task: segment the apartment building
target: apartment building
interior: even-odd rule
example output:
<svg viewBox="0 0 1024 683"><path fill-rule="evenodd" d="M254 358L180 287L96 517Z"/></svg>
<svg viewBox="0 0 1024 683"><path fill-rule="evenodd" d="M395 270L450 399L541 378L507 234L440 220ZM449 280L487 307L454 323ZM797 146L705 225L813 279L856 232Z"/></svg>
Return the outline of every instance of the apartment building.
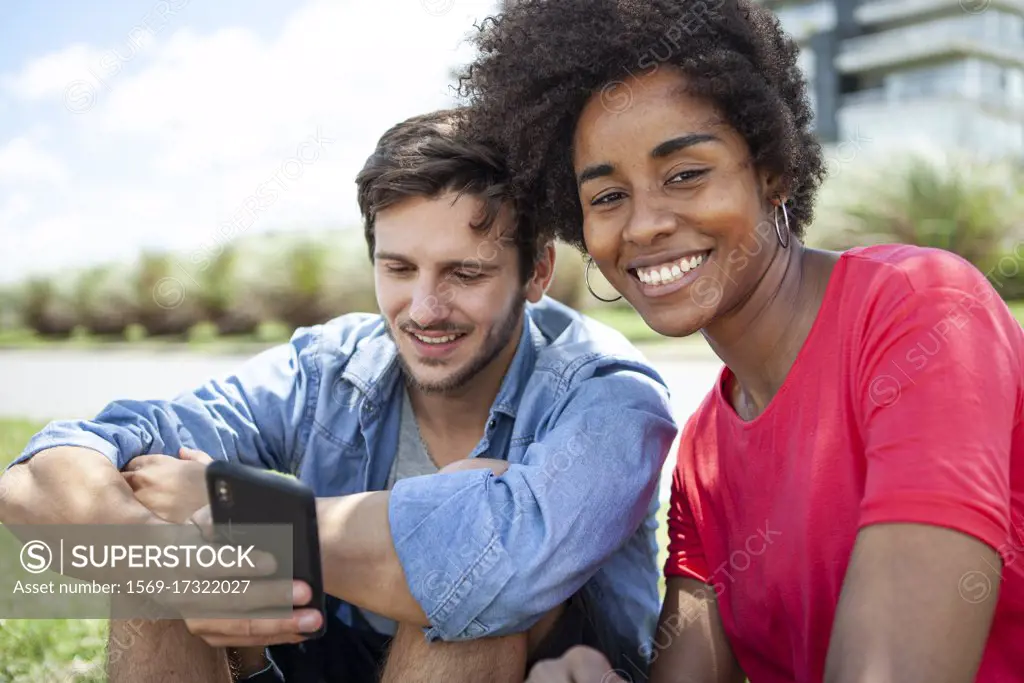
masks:
<svg viewBox="0 0 1024 683"><path fill-rule="evenodd" d="M779 17L785 29L801 46L801 66L808 78L815 111L815 124L822 141L834 145L849 141L870 140L870 145L919 145L965 149L987 157L1011 156L1024 159L1024 0L763 0Z"/></svg>

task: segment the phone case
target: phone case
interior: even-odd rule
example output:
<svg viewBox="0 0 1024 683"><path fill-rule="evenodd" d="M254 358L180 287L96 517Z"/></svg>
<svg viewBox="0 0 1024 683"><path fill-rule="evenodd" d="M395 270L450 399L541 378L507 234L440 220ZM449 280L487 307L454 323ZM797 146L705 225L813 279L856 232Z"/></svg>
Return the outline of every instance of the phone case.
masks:
<svg viewBox="0 0 1024 683"><path fill-rule="evenodd" d="M293 560L292 572L294 579L306 582L313 589L310 604L303 606L317 609L322 614L322 626L316 633L304 634L311 638L320 638L326 630L326 607L322 583L321 560L315 500L312 490L300 481L238 463L215 461L208 466L206 476L212 517L215 525L250 525L271 524L292 526ZM258 537L252 541L258 545Z"/></svg>

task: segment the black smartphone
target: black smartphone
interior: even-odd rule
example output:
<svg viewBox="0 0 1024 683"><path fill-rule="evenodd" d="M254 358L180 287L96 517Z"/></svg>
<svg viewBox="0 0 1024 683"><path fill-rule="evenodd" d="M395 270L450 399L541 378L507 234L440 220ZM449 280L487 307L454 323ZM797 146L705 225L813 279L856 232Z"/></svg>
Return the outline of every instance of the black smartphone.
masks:
<svg viewBox="0 0 1024 683"><path fill-rule="evenodd" d="M300 607L316 609L321 613L321 628L316 632L304 634L313 639L321 637L326 629L326 614L325 597L322 584L322 569L315 500L315 496L309 487L295 479L233 462L215 461L207 467L206 478L213 522L223 529L235 525L290 525L292 530L292 577L279 577L304 581L311 587L312 597L309 603ZM258 532L252 542L259 549Z"/></svg>

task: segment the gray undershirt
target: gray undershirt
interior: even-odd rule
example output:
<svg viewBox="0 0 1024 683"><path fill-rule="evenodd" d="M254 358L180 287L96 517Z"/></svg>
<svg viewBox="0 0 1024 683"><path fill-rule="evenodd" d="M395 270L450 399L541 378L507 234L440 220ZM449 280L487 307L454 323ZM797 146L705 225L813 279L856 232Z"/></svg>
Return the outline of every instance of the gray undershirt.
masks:
<svg viewBox="0 0 1024 683"><path fill-rule="evenodd" d="M397 481L411 477L437 473L438 469L428 453L420 433L407 388L403 393L403 400L397 453L385 489L390 490Z"/></svg>
<svg viewBox="0 0 1024 683"><path fill-rule="evenodd" d="M397 452L386 485L386 490L391 490L396 482L407 478L437 473L439 469L432 460L422 439L409 396L408 389L404 389L403 393L401 417ZM371 626L380 633L393 636L396 631L396 622L366 610L360 610Z"/></svg>

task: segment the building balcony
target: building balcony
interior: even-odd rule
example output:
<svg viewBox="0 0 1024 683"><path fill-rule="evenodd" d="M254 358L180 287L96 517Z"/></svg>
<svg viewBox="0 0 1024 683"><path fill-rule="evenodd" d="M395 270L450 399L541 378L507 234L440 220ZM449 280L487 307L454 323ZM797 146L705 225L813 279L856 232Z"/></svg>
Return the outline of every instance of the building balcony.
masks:
<svg viewBox="0 0 1024 683"><path fill-rule="evenodd" d="M984 25L972 20L980 17L961 16L893 29L844 41L836 60L836 66L841 72L852 73L889 69L905 64L930 61L954 55L972 55L1010 65L1024 65L1024 34L1015 38L1005 36L1000 40L983 30Z"/></svg>
<svg viewBox="0 0 1024 683"><path fill-rule="evenodd" d="M1012 13L1024 14L1024 0L866 0L855 9L855 17L864 26L875 26L931 16L961 14L976 14L990 9L1006 11Z"/></svg>
<svg viewBox="0 0 1024 683"><path fill-rule="evenodd" d="M895 111L906 106L917 106L922 104L961 103L972 105L993 115L1018 118L1024 123L1024 99L1013 100L1007 93L981 93L967 94L963 86L954 83L946 87L912 88L893 88L879 87L863 90L843 96L840 104L842 110L853 111L860 108L871 109L878 107L890 107Z"/></svg>
<svg viewBox="0 0 1024 683"><path fill-rule="evenodd" d="M804 43L817 33L831 30L836 24L836 12L834 3L830 0L817 0L806 4L784 4L769 5L778 17L784 30L788 34L798 43Z"/></svg>
<svg viewBox="0 0 1024 683"><path fill-rule="evenodd" d="M963 98L949 97L923 97L894 102L874 94L859 93L845 99L837 115L842 140L864 139L865 144L888 150L917 147L926 148L959 148L985 158L1018 157L1024 154L1024 117L997 110Z"/></svg>

